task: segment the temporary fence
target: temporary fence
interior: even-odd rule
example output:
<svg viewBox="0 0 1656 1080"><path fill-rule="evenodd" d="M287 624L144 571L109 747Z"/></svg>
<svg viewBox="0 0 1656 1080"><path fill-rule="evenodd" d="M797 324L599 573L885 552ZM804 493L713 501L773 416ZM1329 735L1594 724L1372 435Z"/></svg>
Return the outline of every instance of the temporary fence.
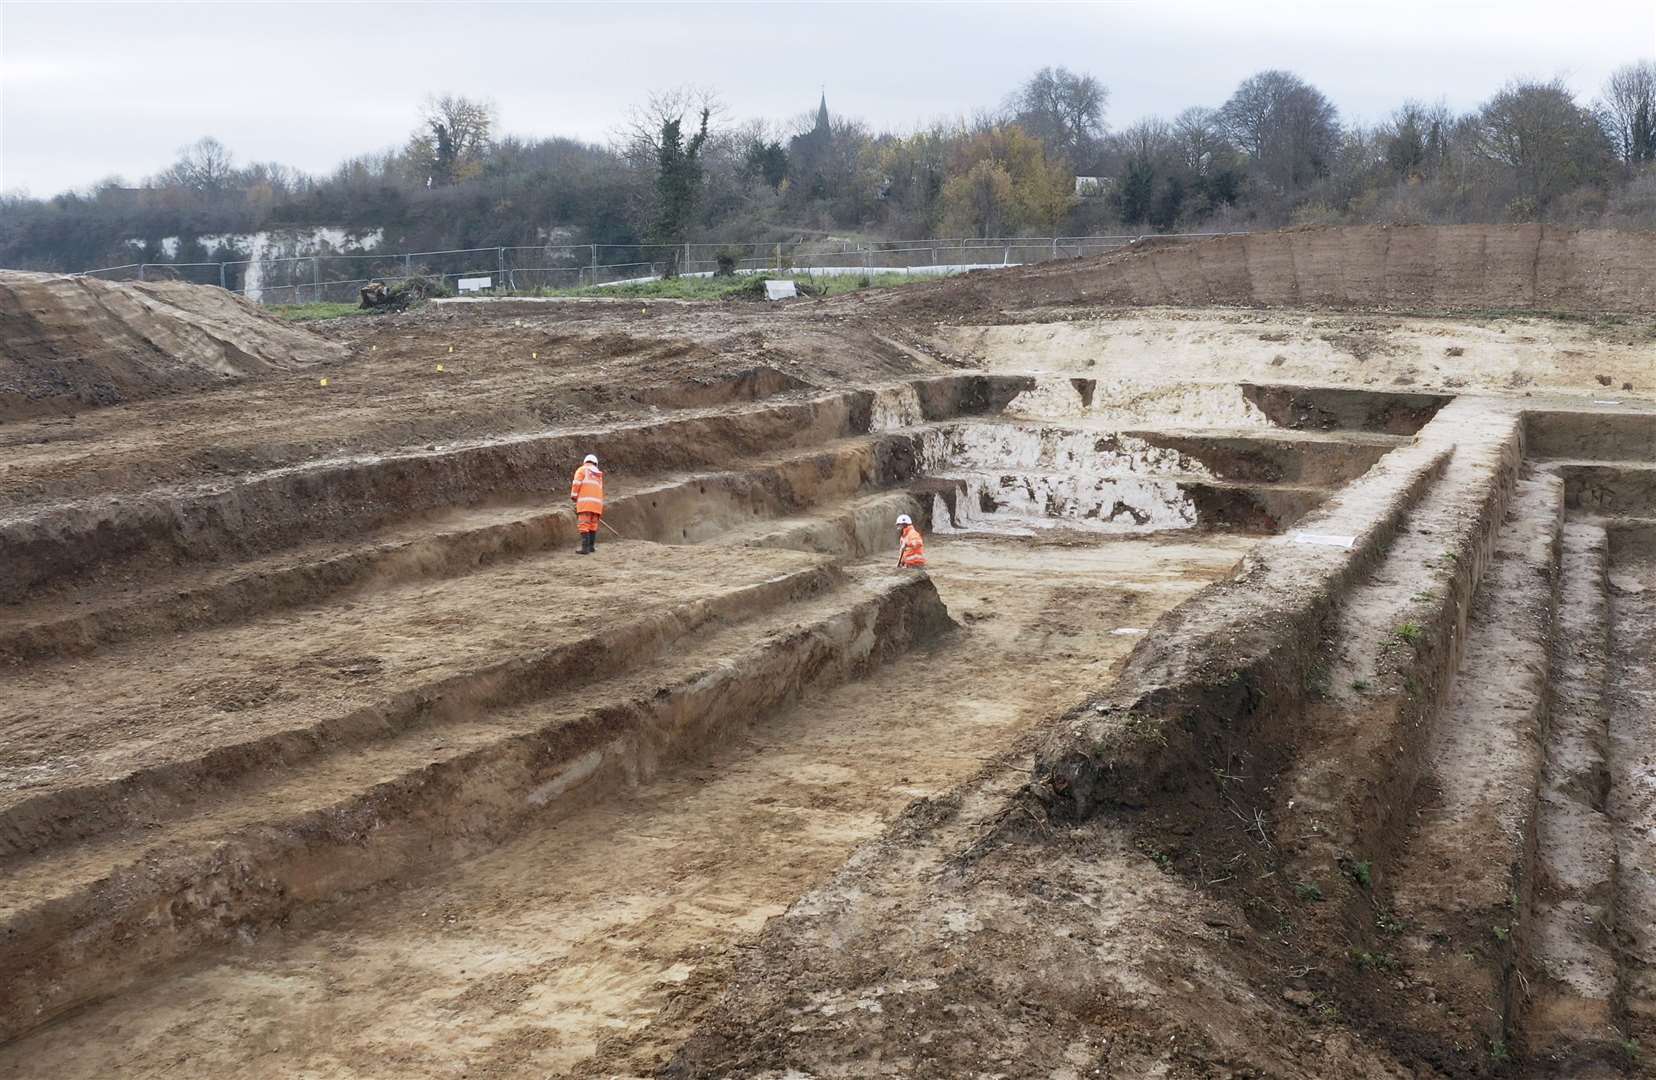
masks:
<svg viewBox="0 0 1656 1080"><path fill-rule="evenodd" d="M178 280L218 286L266 304L356 301L359 289L373 281L392 283L417 276L439 279L456 288L466 278L470 287L497 294L530 294L651 279L668 274L705 276L721 272L781 274L791 276L865 274L941 274L1101 254L1151 237L1184 238L1230 234L1203 233L993 238L948 238L908 240L808 240L789 243L690 243L675 245L572 245L508 246L416 252L324 253L217 262L141 262L92 270L73 275L136 281Z"/></svg>

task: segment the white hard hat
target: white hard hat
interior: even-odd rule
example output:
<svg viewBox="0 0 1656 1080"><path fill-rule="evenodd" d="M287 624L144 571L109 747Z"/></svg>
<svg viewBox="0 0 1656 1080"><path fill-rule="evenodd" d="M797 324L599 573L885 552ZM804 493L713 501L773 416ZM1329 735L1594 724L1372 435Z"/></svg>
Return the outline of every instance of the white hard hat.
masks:
<svg viewBox="0 0 1656 1080"><path fill-rule="evenodd" d="M896 524L901 526L908 525L912 525L912 520L910 516L906 514L897 516Z"/></svg>
<svg viewBox="0 0 1656 1080"><path fill-rule="evenodd" d="M587 454L584 459L584 463L598 464L598 458L593 454Z"/></svg>

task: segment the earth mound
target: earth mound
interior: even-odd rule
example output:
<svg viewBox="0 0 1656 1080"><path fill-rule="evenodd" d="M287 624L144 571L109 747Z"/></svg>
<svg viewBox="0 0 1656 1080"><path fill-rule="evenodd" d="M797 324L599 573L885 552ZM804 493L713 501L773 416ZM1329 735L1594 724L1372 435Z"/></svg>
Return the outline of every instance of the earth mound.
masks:
<svg viewBox="0 0 1656 1080"><path fill-rule="evenodd" d="M46 274L0 271L0 421L77 411L177 393L260 374L343 359L344 347L266 314L256 306L221 289L180 283L116 283Z"/></svg>

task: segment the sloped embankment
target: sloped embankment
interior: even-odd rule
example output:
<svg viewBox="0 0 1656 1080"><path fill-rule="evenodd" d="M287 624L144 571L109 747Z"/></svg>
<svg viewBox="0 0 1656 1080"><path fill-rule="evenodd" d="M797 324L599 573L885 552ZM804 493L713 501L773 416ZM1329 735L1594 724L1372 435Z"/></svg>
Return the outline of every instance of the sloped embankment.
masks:
<svg viewBox="0 0 1656 1080"><path fill-rule="evenodd" d="M1413 310L1507 310L1645 313L1656 311L1656 234L1602 230L1577 230L1528 223L1524 225L1380 226L1305 228L1184 240L1146 240L1106 256L973 275L907 298L924 310L980 310L985 306L1033 306L1060 303L1353 307Z"/></svg>
<svg viewBox="0 0 1656 1080"><path fill-rule="evenodd" d="M118 283L34 273L0 272L0 422L34 416L58 414L166 395L258 374L344 358L344 347L262 313L258 307L219 289L176 283Z"/></svg>

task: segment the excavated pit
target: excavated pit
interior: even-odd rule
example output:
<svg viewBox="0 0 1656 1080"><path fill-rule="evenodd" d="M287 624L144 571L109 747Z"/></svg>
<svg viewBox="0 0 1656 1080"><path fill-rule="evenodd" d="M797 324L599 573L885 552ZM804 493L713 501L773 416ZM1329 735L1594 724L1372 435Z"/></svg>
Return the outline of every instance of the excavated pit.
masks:
<svg viewBox="0 0 1656 1080"><path fill-rule="evenodd" d="M1062 667L1075 637L1120 656L1184 585L1163 584L1169 553L1191 564L1175 583L1224 573L1258 536L1280 531L1407 438L1368 430L1361 409L1313 431L1285 427L1251 403L1257 387L1192 385L1172 392L1228 426L1154 427L1175 413L1127 409L1141 389L1014 375L971 375L660 419L593 433L551 433L257 472L223 483L138 492L14 512L0 526L11 603L0 620L0 652L17 672L4 709L6 783L0 787L0 861L12 882L3 911L8 978L0 1012L13 1037L178 962L312 918L311 912L431 866L464 860L585 806L597 790L638 786L717 750L735 717L780 714L801 697L861 679L914 646L970 657L982 604L1039 565L1073 564L1017 629L1047 642ZM552 462L597 444L609 469L616 563L580 566L583 606L551 603L573 534L571 514L538 493ZM948 563L941 598L927 578L880 569L899 512L914 515ZM990 698L999 736L1033 721L1028 703ZM1098 659L1053 684L1080 694ZM1120 626L1073 621L1103 603ZM75 713L57 712L67 682L74 684ZM163 655L147 644L158 633L174 636ZM719 656L716 679L692 657ZM1106 571L1110 589L1081 584ZM963 631L944 604L966 611Z"/></svg>
<svg viewBox="0 0 1656 1080"><path fill-rule="evenodd" d="M1303 362L1124 364L1119 343L1095 366L1104 326L1052 333L1032 365L1018 351L1035 329L1004 318L977 340L982 371L885 365L851 384L806 368L599 334L593 347L700 364L605 393L625 414L594 423L528 423L435 441L377 442L399 419L366 418L328 454L248 454L243 468L177 478L189 421L120 468L72 431L21 440L0 526L0 1076L905 1075L1646 1076L1656 1025L1656 414L1636 400L1478 393L1384 378L1387 350L1371 347L1327 386ZM566 473L590 449L606 462L610 500L596 558L577 558ZM928 572L895 568L894 517L907 513L927 532ZM1325 330L1298 316L1247 334L1273 345L1304 328L1343 350L1370 328ZM80 480L52 468L53 446L89 456ZM1202 259L1158 254L1162 271Z"/></svg>

